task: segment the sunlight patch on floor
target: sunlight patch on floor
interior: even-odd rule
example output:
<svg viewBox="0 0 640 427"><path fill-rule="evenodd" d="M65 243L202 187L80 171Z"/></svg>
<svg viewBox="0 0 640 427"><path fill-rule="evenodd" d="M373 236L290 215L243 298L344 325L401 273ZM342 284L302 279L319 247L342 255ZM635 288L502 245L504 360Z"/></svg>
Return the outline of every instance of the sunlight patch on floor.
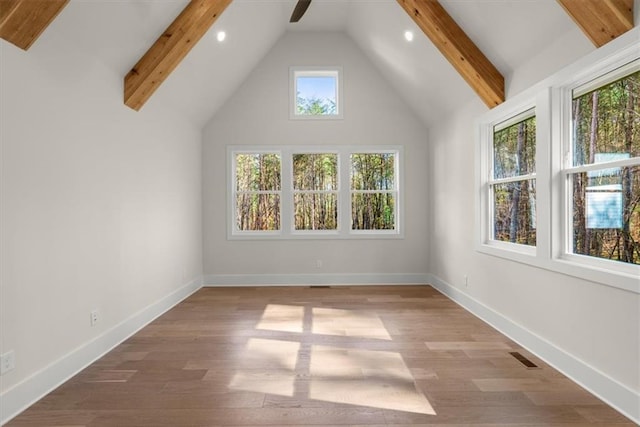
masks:
<svg viewBox="0 0 640 427"><path fill-rule="evenodd" d="M413 376L399 353L383 351L357 350L339 348L327 346L312 346L310 370L312 380L309 385L309 398L331 402L434 415L435 411L425 396L416 389ZM339 374L333 375L330 367L339 366L345 369L359 369L362 374L360 378L346 378Z"/></svg>
<svg viewBox="0 0 640 427"><path fill-rule="evenodd" d="M301 344L288 341L252 338L247 342L246 350L238 362L240 366L228 385L230 389L309 399L337 403L363 406L424 414L435 415L435 411L425 396L417 390L413 376L399 353L395 352L345 348L322 345L311 345L308 363L299 359ZM251 366L251 362L259 362L260 368Z"/></svg>
<svg viewBox="0 0 640 427"><path fill-rule="evenodd" d="M342 404L347 404L424 414L435 415L435 411L427 399L416 387L413 375L398 352L376 351L359 348L344 348L339 346L310 344L309 338L325 336L337 336L349 342L354 339L392 340L378 313L322 307L310 307L291 305L268 304L256 326L258 330L301 334L293 336L289 341L263 338L252 338L248 340L245 350L239 357L237 363L238 369L228 385L230 389L255 392Z"/></svg>
<svg viewBox="0 0 640 427"><path fill-rule="evenodd" d="M247 343L245 351L241 359L255 361L260 361L264 364L278 369L283 369L292 371L295 369L300 348L300 343L297 342L269 339L250 338Z"/></svg>
<svg viewBox="0 0 640 427"><path fill-rule="evenodd" d="M375 313L358 312L350 310L314 307L312 310L312 333L315 334L345 336L391 340L390 336L379 316Z"/></svg>
<svg viewBox="0 0 640 427"><path fill-rule="evenodd" d="M246 345L246 351L242 353L237 362L240 367L236 372L228 385L229 389L249 391L293 397L296 377L295 370L301 343L279 340L251 338Z"/></svg>
<svg viewBox="0 0 640 427"><path fill-rule="evenodd" d="M269 304L265 309L259 323L256 328L260 330L270 330L284 332L290 332L303 333L304 306Z"/></svg>
<svg viewBox="0 0 640 427"><path fill-rule="evenodd" d="M229 389L255 392L282 396L293 397L296 377L292 372L284 372L279 375L259 375L254 371L244 370L236 373L229 384Z"/></svg>

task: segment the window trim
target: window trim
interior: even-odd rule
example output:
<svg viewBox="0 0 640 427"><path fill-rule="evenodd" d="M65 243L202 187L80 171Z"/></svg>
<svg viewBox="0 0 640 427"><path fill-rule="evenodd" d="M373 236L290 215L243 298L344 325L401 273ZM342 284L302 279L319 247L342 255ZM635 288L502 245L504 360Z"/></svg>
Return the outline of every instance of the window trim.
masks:
<svg viewBox="0 0 640 427"><path fill-rule="evenodd" d="M404 234L404 147L400 145L359 146L355 145L298 146L286 145L228 145L227 150L227 222L227 240L262 240L317 239L404 239ZM273 231L238 231L235 221L235 154L240 153L264 153L280 153L281 163L281 181L280 218L281 230ZM350 153L395 153L395 167L396 179L394 183L396 194L396 228L392 230L351 230ZM293 154L336 153L338 157L338 230L294 230L294 221L293 196L294 192L293 179Z"/></svg>
<svg viewBox="0 0 640 427"><path fill-rule="evenodd" d="M532 262L526 260L537 257L539 251L540 229L540 221L546 222L539 203L540 191L544 194L540 179L545 180L540 171L540 165L544 163L545 151L540 149L539 139L543 137L541 128L538 123L540 119L539 104L545 102L532 97L526 97L509 108L496 108L476 123L477 135L476 153L477 165L476 183L479 190L476 195L477 214L476 219L476 250L488 254L502 256L520 262ZM494 231L494 217L491 186L503 182L520 181L533 178L536 182L536 246L506 242L493 239ZM493 140L494 132L503 129L528 118L536 116L536 173L501 179L493 178L494 173Z"/></svg>
<svg viewBox="0 0 640 427"><path fill-rule="evenodd" d="M343 91L343 68L340 66L291 66L289 70L289 84L290 88L289 99L289 116L291 120L340 120L344 118ZM336 114L314 115L297 114L297 77L301 74L307 76L336 76Z"/></svg>
<svg viewBox="0 0 640 427"><path fill-rule="evenodd" d="M344 192L348 194L347 206L351 206L351 197L354 193L380 193L391 192L395 193L396 201L395 217L394 220L397 227L393 230L353 230L349 227L350 235L365 236L376 236L385 235L394 236L400 233L401 225L401 215L405 210L400 208L402 201L401 189L404 188L404 183L402 180L402 169L401 165L402 155L400 151L368 147L356 147L349 152L349 158L347 170L349 174L347 182L349 184L347 189ZM394 168L396 173L394 177L394 190L352 190L351 183L350 169L351 163L350 154L382 154L391 152L396 151L394 162ZM346 212L351 213L350 207ZM349 224L352 222L349 217Z"/></svg>
<svg viewBox="0 0 640 427"><path fill-rule="evenodd" d="M309 237L314 238L316 235L321 234L329 236L333 235L337 236L341 233L342 225L341 217L342 203L341 196L343 185L342 177L340 173L343 161L341 157L340 152L335 150L324 147L315 147L319 149L314 150L307 147L293 147L288 154L290 160L289 177L287 182L291 184L287 192L291 199L291 214L287 222L291 225L288 229L291 234L303 237ZM294 175L293 164L293 154L336 154L337 158L337 165L338 181L336 191L295 190L293 179ZM335 230L295 230L295 207L294 196L298 193L315 194L322 193L337 193L337 218L337 226ZM281 211L281 218L283 213Z"/></svg>
<svg viewBox="0 0 640 427"><path fill-rule="evenodd" d="M566 147L572 143L570 130L572 90L590 83L595 88L606 84L607 75L634 61L640 61L640 53L637 48L637 38L640 34L640 28L632 30L479 117L475 125L476 191L475 197L477 210L475 247L478 252L518 262L602 285L640 294L640 266L582 255L567 253L568 194L567 165L570 158ZM536 112L537 226L537 246L535 254L524 253L512 244L487 244L487 219L486 180L488 169L486 145L495 124L518 114L531 106L535 107ZM626 165L628 160L618 160L615 165ZM619 74L619 79L629 72Z"/></svg>
<svg viewBox="0 0 640 427"><path fill-rule="evenodd" d="M235 220L235 210L238 191L236 187L236 178L235 155L238 154L252 154L257 152L255 150L247 149L237 149L230 155L229 159L231 163L229 163L230 185L228 189L227 201L227 205L229 209L228 215ZM280 199L280 206L282 206L283 189L282 188L282 181L281 181L279 190L269 191L258 191L242 192L255 194L264 193L275 193L279 195ZM233 221L228 222L228 232L240 232L244 234L249 235L257 232L253 231L243 231L237 230L237 224ZM276 150L261 150L260 154L280 154L281 170L282 175L282 157L280 152ZM273 235L279 234L279 230L267 230L259 232ZM280 226L282 227L282 216L281 214Z"/></svg>
<svg viewBox="0 0 640 427"><path fill-rule="evenodd" d="M573 211L573 191L571 185L571 176L578 173L614 167L636 166L640 165L640 158L634 158L573 166L573 143L572 102L575 97L583 95L606 85L634 72L640 71L640 56L633 58L622 57L612 61L604 61L589 68L579 77L560 86L556 92L556 101L557 108L561 113L554 117L562 136L560 142L562 156L558 173L558 184L554 186L559 191L562 202L562 211L560 219L561 238L556 242L557 246L557 259L573 264L596 270L610 271L614 274L635 276L640 278L640 266L626 263L579 254L573 253L573 226L571 218Z"/></svg>
<svg viewBox="0 0 640 427"><path fill-rule="evenodd" d="M493 206L494 197L495 193L493 189L496 185L532 180L536 182L537 189L537 171L527 174L501 178L495 178L495 160L494 139L495 133L533 117L536 117L535 106L512 116L505 120L497 123L492 128L490 138L487 142L488 146L486 150L489 162L487 180L487 202L488 214L487 234L485 243L491 245L499 245L506 244L506 248L514 248L511 250L527 254L535 255L537 245L527 245L501 241L494 238L495 234L495 210ZM537 152L537 137L536 139L536 154Z"/></svg>

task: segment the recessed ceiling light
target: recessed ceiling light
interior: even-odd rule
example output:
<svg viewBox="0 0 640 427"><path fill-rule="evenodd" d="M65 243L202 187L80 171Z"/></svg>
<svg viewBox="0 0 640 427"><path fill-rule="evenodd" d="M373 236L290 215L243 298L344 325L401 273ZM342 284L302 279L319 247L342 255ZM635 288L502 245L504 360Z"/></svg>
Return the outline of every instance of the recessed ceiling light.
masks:
<svg viewBox="0 0 640 427"><path fill-rule="evenodd" d="M411 42L413 40L414 36L413 32L411 31L405 31L404 36L407 41Z"/></svg>
<svg viewBox="0 0 640 427"><path fill-rule="evenodd" d="M218 31L220 32L217 32L216 38L218 42L223 42L226 38L226 32L222 31Z"/></svg>

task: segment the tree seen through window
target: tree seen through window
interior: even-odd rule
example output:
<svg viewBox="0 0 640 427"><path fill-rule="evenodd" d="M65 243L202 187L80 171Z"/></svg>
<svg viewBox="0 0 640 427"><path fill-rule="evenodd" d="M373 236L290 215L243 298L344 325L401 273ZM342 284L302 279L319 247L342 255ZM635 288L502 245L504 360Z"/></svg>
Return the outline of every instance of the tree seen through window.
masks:
<svg viewBox="0 0 640 427"><path fill-rule="evenodd" d="M602 164L602 168L570 174L573 192L572 197L573 253L640 265L640 72L636 72L589 92L574 97L572 105L573 137L573 167ZM630 164L619 167L606 166L606 162L628 160Z"/></svg>

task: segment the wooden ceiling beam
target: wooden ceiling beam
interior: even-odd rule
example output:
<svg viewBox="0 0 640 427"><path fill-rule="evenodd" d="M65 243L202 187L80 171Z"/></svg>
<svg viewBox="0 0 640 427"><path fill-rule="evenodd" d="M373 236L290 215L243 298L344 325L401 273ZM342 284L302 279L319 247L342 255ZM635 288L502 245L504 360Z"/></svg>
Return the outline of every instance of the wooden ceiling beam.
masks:
<svg viewBox="0 0 640 427"><path fill-rule="evenodd" d="M24 50L28 50L37 39L67 4L69 0L0 0L0 37Z"/></svg>
<svg viewBox="0 0 640 427"><path fill-rule="evenodd" d="M233 0L192 0L156 41L125 77L124 86L124 100L126 105L135 110L139 110L207 31L226 8Z"/></svg>
<svg viewBox="0 0 640 427"><path fill-rule="evenodd" d="M634 18L633 14L634 0L556 0L560 4L596 47L600 47L624 33L628 31L634 27Z"/></svg>
<svg viewBox="0 0 640 427"><path fill-rule="evenodd" d="M504 102L505 98L504 77L458 25L437 0L396 0L400 4L432 42L478 95L490 109Z"/></svg>

